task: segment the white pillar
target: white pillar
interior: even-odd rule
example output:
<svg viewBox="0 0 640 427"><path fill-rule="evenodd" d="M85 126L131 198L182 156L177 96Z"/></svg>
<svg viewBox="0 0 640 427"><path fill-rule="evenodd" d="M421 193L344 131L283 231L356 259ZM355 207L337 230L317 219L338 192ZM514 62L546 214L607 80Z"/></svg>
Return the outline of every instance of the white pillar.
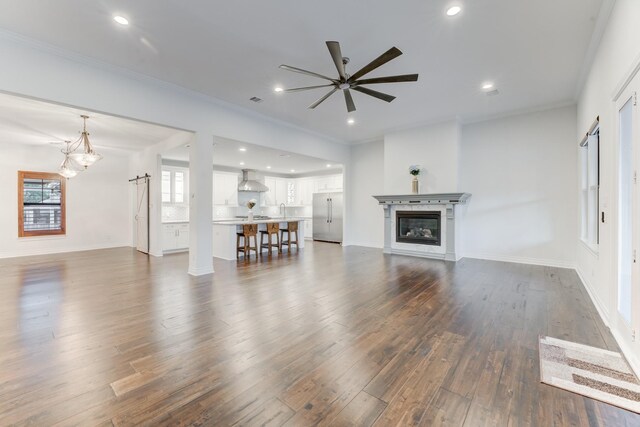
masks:
<svg viewBox="0 0 640 427"><path fill-rule="evenodd" d="M190 206L189 217L189 265L188 274L196 276L213 273L212 214L213 207L212 203L213 167L213 136L197 133L190 145L189 178L189 202Z"/></svg>

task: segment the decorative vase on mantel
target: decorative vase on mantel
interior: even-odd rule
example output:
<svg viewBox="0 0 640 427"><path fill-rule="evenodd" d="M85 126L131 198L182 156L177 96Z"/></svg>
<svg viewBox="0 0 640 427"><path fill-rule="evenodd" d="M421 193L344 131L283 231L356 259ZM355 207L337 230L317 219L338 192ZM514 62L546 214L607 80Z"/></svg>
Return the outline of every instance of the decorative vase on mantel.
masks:
<svg viewBox="0 0 640 427"><path fill-rule="evenodd" d="M248 221L251 222L254 220L254 215L252 210L249 210L248 213Z"/></svg>
<svg viewBox="0 0 640 427"><path fill-rule="evenodd" d="M421 171L421 167L418 165L411 165L409 168L409 173L413 176L412 183L412 193L415 194L419 194L419 183L418 176L420 175Z"/></svg>

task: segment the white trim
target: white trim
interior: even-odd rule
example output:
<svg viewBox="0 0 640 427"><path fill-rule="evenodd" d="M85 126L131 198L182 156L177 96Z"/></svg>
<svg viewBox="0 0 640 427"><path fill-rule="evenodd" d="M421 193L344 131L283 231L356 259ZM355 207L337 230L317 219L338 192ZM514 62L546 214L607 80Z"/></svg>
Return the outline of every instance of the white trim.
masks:
<svg viewBox="0 0 640 427"><path fill-rule="evenodd" d="M595 245L588 242L583 238L580 238L579 241L585 249L587 249L597 260L599 257L599 245Z"/></svg>
<svg viewBox="0 0 640 427"><path fill-rule="evenodd" d="M612 98L613 102L617 104L617 102L624 93L631 82L635 77L640 70L640 53L634 60L628 72L624 74L624 75L616 86L615 90L613 92ZM616 109L616 115L619 111L619 109Z"/></svg>
<svg viewBox="0 0 640 427"><path fill-rule="evenodd" d="M605 325L609 330L625 358L636 375L640 377L640 359L635 354L632 348L627 345L626 342L617 330L611 327L611 325L608 312L605 307L599 299L596 292L592 288L590 282L585 279L585 275L582 274L578 268L575 268L579 278L587 292L599 315Z"/></svg>
<svg viewBox="0 0 640 427"><path fill-rule="evenodd" d="M575 268L576 272L579 278L587 292L599 315L607 328L611 328L610 326L609 313L607 308L598 297L591 283L586 279L586 275L581 272L579 268Z"/></svg>
<svg viewBox="0 0 640 427"><path fill-rule="evenodd" d="M640 360L637 355L634 354L633 348L629 347L626 342L616 329L609 328L616 342L620 348L622 353L629 364L631 368L638 377L640 377Z"/></svg>
<svg viewBox="0 0 640 427"><path fill-rule="evenodd" d="M575 269L576 263L572 261L549 259L536 258L512 256L506 256L498 254L475 252L477 253L464 253L462 258L469 258L494 261L526 264L543 266L563 268Z"/></svg>
<svg viewBox="0 0 640 427"><path fill-rule="evenodd" d="M121 248L123 247L132 248L131 243L130 242L124 243L125 242L117 244L108 244L106 243L90 245L81 245L64 248L31 249L21 250L17 250L0 252L0 259L7 258L13 258L33 256L59 254L86 251L105 249Z"/></svg>
<svg viewBox="0 0 640 427"><path fill-rule="evenodd" d="M188 274L192 276L201 276L205 275L212 274L214 273L214 269L212 265L200 269L196 268L189 267Z"/></svg>

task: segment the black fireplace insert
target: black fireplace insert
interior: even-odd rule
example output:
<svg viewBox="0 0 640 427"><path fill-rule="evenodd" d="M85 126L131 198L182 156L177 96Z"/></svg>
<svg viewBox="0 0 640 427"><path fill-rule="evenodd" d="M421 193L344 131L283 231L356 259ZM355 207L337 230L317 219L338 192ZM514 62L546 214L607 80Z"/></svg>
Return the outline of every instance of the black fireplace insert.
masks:
<svg viewBox="0 0 640 427"><path fill-rule="evenodd" d="M396 242L441 246L441 213L438 211L396 211Z"/></svg>

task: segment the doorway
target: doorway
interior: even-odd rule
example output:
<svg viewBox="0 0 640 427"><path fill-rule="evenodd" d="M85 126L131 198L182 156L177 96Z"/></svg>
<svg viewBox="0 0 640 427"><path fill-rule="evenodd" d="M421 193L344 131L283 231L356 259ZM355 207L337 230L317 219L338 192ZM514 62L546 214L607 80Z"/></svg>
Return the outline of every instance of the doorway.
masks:
<svg viewBox="0 0 640 427"><path fill-rule="evenodd" d="M136 185L136 212L134 217L136 228L136 249L141 252L148 254L149 250L150 235L149 234L149 184L150 176L146 174L142 177L137 177L131 180Z"/></svg>
<svg viewBox="0 0 640 427"><path fill-rule="evenodd" d="M617 218L617 283L616 310L616 322L624 335L624 339L632 342L636 340L635 333L640 317L640 278L637 255L640 232L640 217L638 187L637 181L638 159L640 151L640 116L638 112L637 93L640 88L640 75L636 75L619 98L616 105L617 110L618 142L618 170L617 185L618 189Z"/></svg>

